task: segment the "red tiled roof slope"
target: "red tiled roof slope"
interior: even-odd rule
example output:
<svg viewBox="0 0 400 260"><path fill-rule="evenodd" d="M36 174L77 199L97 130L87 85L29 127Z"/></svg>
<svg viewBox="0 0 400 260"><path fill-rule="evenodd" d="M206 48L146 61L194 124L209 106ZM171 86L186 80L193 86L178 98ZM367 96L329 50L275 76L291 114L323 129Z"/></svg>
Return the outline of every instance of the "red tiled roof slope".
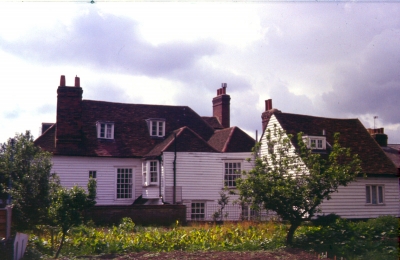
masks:
<svg viewBox="0 0 400 260"><path fill-rule="evenodd" d="M237 127L233 127L215 131L215 133L208 142L210 145L219 151L224 152L250 152L255 144L255 140L246 133Z"/></svg>
<svg viewBox="0 0 400 260"><path fill-rule="evenodd" d="M208 123L209 125L215 129L222 129L224 128L220 123L216 117L210 117L202 116L202 119Z"/></svg>
<svg viewBox="0 0 400 260"><path fill-rule="evenodd" d="M176 152L219 152L212 147L203 139L197 134L188 127L183 127L173 132L171 135L170 135L161 143L155 146L146 156L147 157L159 156L164 151L174 152L176 148ZM174 138L176 134L176 139Z"/></svg>
<svg viewBox="0 0 400 260"><path fill-rule="evenodd" d="M285 113L275 113L275 115L282 127L286 132L295 136L298 132L302 132L307 135L322 135L322 131L325 130L327 142L333 145L333 136L336 132L340 133L340 139L339 141L342 146L351 148L351 152L358 154L362 162L362 168L365 174L396 174L397 170L394 165L371 136L358 119L336 119L310 116Z"/></svg>

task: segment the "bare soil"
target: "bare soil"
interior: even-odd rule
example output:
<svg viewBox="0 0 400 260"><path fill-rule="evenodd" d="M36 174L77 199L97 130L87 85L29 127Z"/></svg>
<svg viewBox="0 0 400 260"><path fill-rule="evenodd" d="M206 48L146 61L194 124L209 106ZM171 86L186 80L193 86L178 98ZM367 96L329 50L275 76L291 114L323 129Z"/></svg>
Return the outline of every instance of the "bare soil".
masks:
<svg viewBox="0 0 400 260"><path fill-rule="evenodd" d="M286 250L268 251L246 251L242 252L216 251L206 252L202 251L192 252L181 251L163 252L143 252L124 254L111 254L95 256L81 256L80 259L95 259L102 260L106 259L123 260L140 260L171 259L197 260L211 259L226 260L296 260L311 260L318 259L317 255L297 249L284 249Z"/></svg>

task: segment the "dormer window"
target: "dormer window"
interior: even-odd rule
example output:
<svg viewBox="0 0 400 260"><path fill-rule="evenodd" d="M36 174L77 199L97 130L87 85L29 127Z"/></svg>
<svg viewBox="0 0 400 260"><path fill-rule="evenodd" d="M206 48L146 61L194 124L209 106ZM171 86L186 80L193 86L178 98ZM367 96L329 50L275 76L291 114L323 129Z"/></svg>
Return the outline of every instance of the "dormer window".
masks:
<svg viewBox="0 0 400 260"><path fill-rule="evenodd" d="M165 135L165 119L150 119L146 120L148 125L150 136L159 137L164 137Z"/></svg>
<svg viewBox="0 0 400 260"><path fill-rule="evenodd" d="M114 139L114 123L112 122L97 122L97 137L103 139Z"/></svg>
<svg viewBox="0 0 400 260"><path fill-rule="evenodd" d="M303 136L303 141L309 149L316 150L326 150L326 137L324 136Z"/></svg>

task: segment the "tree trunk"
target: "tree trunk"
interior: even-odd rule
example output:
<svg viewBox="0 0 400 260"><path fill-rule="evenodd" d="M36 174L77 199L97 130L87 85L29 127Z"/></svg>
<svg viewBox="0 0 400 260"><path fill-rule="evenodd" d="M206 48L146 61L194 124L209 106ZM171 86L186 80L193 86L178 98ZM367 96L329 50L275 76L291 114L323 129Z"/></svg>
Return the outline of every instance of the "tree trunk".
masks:
<svg viewBox="0 0 400 260"><path fill-rule="evenodd" d="M286 240L286 244L288 245L292 245L293 239L294 234L297 228L300 226L301 222L291 222L291 225L287 234Z"/></svg>
<svg viewBox="0 0 400 260"><path fill-rule="evenodd" d="M65 236L66 232L62 231L62 236L60 244L55 256L55 260L56 259L58 258L62 248L63 244L65 240Z"/></svg>

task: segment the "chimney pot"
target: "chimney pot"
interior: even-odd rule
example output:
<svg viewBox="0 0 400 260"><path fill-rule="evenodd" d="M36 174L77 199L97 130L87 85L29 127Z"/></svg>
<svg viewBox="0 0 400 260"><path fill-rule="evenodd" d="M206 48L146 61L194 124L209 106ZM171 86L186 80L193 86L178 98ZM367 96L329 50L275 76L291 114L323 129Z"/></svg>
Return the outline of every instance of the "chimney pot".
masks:
<svg viewBox="0 0 400 260"><path fill-rule="evenodd" d="M66 83L65 79L65 75L61 75L60 80L60 86L64 87Z"/></svg>
<svg viewBox="0 0 400 260"><path fill-rule="evenodd" d="M265 100L265 111L271 110L272 108L272 99L267 99L269 100Z"/></svg>
<svg viewBox="0 0 400 260"><path fill-rule="evenodd" d="M76 76L75 79L75 87L80 87L80 78Z"/></svg>
<svg viewBox="0 0 400 260"><path fill-rule="evenodd" d="M226 94L227 83L222 83L222 94Z"/></svg>

